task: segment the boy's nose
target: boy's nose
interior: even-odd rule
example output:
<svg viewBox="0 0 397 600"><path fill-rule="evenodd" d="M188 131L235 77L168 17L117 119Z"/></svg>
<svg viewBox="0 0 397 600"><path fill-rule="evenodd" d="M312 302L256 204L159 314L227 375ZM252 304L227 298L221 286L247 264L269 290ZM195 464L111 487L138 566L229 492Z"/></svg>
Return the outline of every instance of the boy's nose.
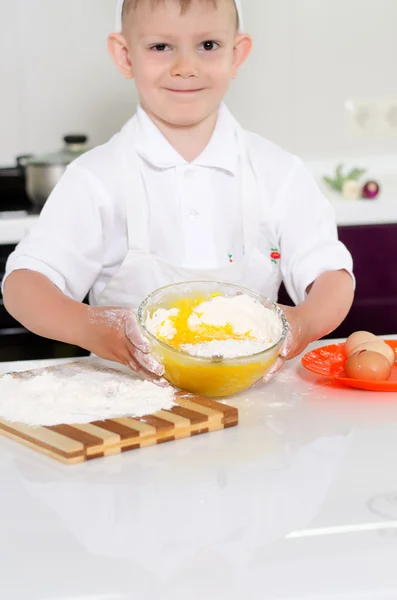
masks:
<svg viewBox="0 0 397 600"><path fill-rule="evenodd" d="M176 77L180 77L186 79L190 78L194 78L198 76L198 69L194 59L191 55L186 55L186 54L178 57L173 66L171 72L172 76Z"/></svg>

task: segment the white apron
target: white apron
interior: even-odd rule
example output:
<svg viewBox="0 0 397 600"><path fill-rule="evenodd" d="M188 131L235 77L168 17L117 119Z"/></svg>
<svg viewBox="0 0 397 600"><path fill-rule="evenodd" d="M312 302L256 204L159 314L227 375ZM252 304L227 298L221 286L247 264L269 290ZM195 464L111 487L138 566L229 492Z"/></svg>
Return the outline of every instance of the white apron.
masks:
<svg viewBox="0 0 397 600"><path fill-rule="evenodd" d="M270 230L267 234L268 254L259 252L258 245L260 230L260 205L259 190L246 145L242 128L236 122L240 161L242 189L242 208L244 251L243 258L220 268L208 269L190 269L171 264L157 256L151 251L150 244L148 203L137 152L133 157L124 157L124 168L126 188L126 211L128 242L128 252L118 271L108 283L98 301L98 305L137 308L148 294L161 287L166 285L195 280L215 281L237 285L247 288L276 301L281 279L280 268L277 261L272 261L271 252L278 244ZM170 238L175 234L170 231Z"/></svg>

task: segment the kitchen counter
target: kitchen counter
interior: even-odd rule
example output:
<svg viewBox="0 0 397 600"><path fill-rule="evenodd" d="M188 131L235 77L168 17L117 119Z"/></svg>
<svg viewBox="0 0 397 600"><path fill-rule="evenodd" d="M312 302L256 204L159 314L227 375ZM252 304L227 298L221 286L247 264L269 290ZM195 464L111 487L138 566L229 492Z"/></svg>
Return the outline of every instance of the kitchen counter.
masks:
<svg viewBox="0 0 397 600"><path fill-rule="evenodd" d="M308 158L304 161L308 169L314 177L320 188L335 208L337 226L348 226L374 224L397 223L397 155L376 155L372 156L332 158L317 160ZM322 179L324 175L333 175L337 163L343 163L348 168L358 166L368 169L364 179L376 179L381 184L381 194L378 200L361 200L351 201L345 200L338 194L329 189L324 183ZM38 216L24 213L14 213L0 212L0 244L16 244L27 234L37 221Z"/></svg>
<svg viewBox="0 0 397 600"><path fill-rule="evenodd" d="M24 238L35 224L39 217L36 215L28 215L25 211L19 212L0 212L0 244L16 244Z"/></svg>
<svg viewBox="0 0 397 600"><path fill-rule="evenodd" d="M335 210L337 226L346 226L376 224L397 223L397 155L370 155L364 156L332 158L317 160L306 160L305 164L314 177L320 188L332 204ZM377 200L346 200L338 193L330 189L323 181L323 175L332 176L338 163L344 165L344 172L354 167L359 167L367 170L361 181L363 183L369 180L377 180L381 187L381 193Z"/></svg>
<svg viewBox="0 0 397 600"><path fill-rule="evenodd" d="M368 600L397 599L397 394L365 392L341 387L304 371L297 359L287 365L278 377L230 400L240 411L239 427L74 466L65 466L5 438L0 438L1 513L0 562L2 595L9 600L60 600L199 599ZM37 366L31 363L0 363L0 372Z"/></svg>
<svg viewBox="0 0 397 600"><path fill-rule="evenodd" d="M342 199L339 195L326 189L322 183L318 182L321 189L328 198L333 206L335 211L337 226L347 226L377 224L397 224L397 184L396 190L392 189L388 192L382 194L378 200L361 200L351 201ZM16 244L24 238L35 224L39 217L35 215L22 214L14 216L5 212L0 214L0 244Z"/></svg>

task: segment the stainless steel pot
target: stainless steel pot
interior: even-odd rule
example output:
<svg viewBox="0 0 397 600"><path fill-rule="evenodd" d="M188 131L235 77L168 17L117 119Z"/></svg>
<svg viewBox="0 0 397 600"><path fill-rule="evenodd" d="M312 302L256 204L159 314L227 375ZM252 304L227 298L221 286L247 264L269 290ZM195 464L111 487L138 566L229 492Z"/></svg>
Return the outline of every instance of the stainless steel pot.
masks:
<svg viewBox="0 0 397 600"><path fill-rule="evenodd" d="M46 201L54 188L64 173L69 164L88 149L87 144L88 138L84 135L68 135L64 137L65 147L60 151L44 155L19 157L19 163L23 165L25 169L26 181L26 191L36 210L40 211Z"/></svg>

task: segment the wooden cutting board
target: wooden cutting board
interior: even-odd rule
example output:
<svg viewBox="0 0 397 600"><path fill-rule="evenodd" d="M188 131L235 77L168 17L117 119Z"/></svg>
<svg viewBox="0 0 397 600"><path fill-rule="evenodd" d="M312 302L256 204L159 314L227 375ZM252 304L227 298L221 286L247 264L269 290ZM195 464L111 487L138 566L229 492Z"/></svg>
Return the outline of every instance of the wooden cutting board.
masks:
<svg viewBox="0 0 397 600"><path fill-rule="evenodd" d="M238 412L236 408L205 398L183 393L176 392L175 397L176 406L169 410L162 410L156 413L137 418L124 417L78 425L32 426L0 420L0 434L12 439L62 462L68 464L80 463L91 459L108 456L153 445L232 427L238 425ZM88 370L99 369L109 372L114 372L115 376L121 376L118 371L83 361L41 369L12 374L20 378L30 378L47 371L69 376L78 369Z"/></svg>

